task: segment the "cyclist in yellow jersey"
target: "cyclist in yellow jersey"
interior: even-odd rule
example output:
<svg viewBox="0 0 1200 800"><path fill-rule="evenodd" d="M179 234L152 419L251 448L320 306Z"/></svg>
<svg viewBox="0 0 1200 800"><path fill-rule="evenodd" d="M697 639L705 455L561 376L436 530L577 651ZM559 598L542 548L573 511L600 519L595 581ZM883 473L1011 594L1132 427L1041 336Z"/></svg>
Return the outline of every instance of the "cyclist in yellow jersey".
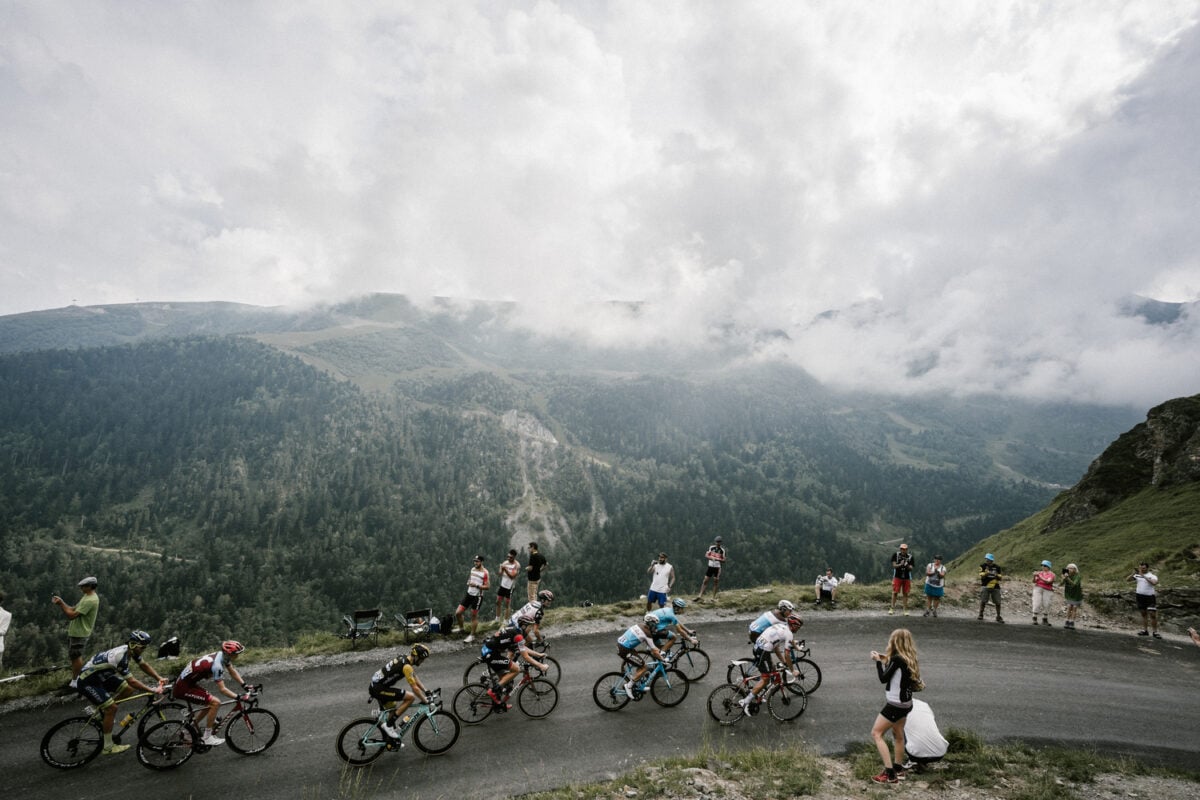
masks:
<svg viewBox="0 0 1200 800"><path fill-rule="evenodd" d="M381 708L389 710L388 720L381 726L383 732L393 739L400 739L400 734L396 727L396 722L413 703L414 697L423 703L427 703L427 691L414 670L429 656L431 651L427 645L417 642L406 656L394 658L373 674L368 691L371 697L380 703ZM410 690L395 685L402 677L408 682Z"/></svg>

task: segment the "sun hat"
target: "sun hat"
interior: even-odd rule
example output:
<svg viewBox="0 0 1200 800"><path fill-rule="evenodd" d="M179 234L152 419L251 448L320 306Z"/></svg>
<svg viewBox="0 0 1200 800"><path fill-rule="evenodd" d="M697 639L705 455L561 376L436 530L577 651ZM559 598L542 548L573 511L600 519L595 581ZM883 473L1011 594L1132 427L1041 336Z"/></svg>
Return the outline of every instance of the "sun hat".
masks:
<svg viewBox="0 0 1200 800"><path fill-rule="evenodd" d="M1047 568L1052 568L1052 563L1048 560L1042 560L1041 565Z"/></svg>

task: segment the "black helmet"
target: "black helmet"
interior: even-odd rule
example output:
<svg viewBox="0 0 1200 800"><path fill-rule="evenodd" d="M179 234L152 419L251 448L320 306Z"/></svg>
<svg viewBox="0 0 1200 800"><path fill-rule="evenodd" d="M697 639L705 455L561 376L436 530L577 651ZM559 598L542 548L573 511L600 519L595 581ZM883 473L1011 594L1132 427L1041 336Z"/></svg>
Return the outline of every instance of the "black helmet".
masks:
<svg viewBox="0 0 1200 800"><path fill-rule="evenodd" d="M152 640L152 638L150 634L142 630L135 630L130 633L128 640L128 643L132 645L137 645L146 646L150 644Z"/></svg>
<svg viewBox="0 0 1200 800"><path fill-rule="evenodd" d="M409 658L410 662L416 665L420 665L431 653L430 647L422 643L418 643L413 645L410 651Z"/></svg>

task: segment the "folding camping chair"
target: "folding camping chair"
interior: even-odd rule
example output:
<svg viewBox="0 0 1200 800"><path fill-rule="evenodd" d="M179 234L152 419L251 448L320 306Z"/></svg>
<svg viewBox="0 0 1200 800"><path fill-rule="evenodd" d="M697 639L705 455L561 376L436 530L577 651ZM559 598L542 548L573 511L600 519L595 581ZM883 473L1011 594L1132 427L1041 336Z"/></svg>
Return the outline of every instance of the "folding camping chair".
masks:
<svg viewBox="0 0 1200 800"><path fill-rule="evenodd" d="M431 624L433 615L432 608L425 608L409 611L403 615L397 614L395 618L402 627L406 644L428 638L432 629Z"/></svg>
<svg viewBox="0 0 1200 800"><path fill-rule="evenodd" d="M342 621L346 626L346 631L339 635L352 641L352 648L356 647L357 640L373 636L376 644L380 628L378 623L382 616L382 610L377 609L359 610L344 616Z"/></svg>

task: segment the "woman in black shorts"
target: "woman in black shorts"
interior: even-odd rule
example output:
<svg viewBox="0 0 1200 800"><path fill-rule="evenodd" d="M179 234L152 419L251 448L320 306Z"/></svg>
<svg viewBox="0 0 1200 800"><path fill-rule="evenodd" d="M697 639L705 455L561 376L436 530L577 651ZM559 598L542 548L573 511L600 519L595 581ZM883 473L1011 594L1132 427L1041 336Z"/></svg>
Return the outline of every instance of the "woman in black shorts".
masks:
<svg viewBox="0 0 1200 800"><path fill-rule="evenodd" d="M878 783L895 783L903 777L902 761L905 753L904 729L906 718L912 707L912 685L920 680L918 657L911 631L901 628L893 631L889 638L885 653L871 652L871 659L875 661L880 682L886 685L886 703L876 719L871 732L872 738L883 760L884 771L871 779ZM894 741L891 753L884 737L890 729Z"/></svg>

